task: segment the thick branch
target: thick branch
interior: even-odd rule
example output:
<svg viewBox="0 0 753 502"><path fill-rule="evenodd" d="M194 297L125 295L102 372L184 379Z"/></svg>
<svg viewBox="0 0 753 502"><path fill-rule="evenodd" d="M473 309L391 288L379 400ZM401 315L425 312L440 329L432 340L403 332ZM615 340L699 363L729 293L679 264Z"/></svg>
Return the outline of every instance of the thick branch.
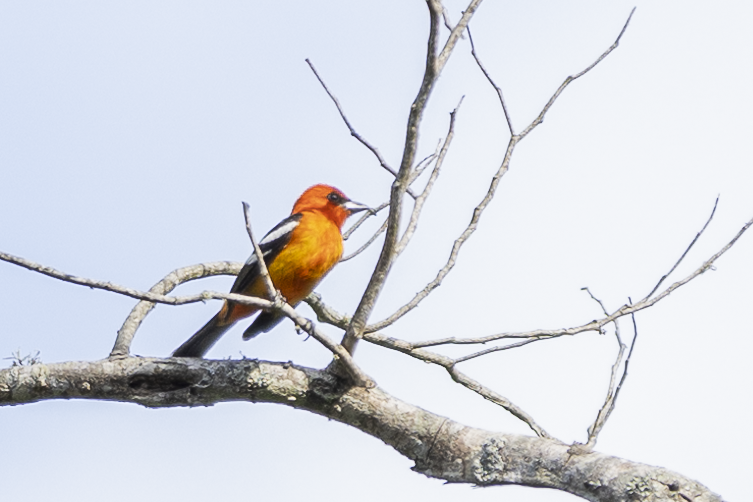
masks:
<svg viewBox="0 0 753 502"><path fill-rule="evenodd" d="M241 400L260 403L276 403L315 413L354 427L381 440L415 463L414 471L453 483L469 483L480 486L513 484L561 490L591 501L612 502L628 500L721 502L722 498L697 482L665 469L637 463L599 453L571 454L567 446L553 440L493 432L465 426L402 401L377 388L349 387L331 374L286 363L274 363L252 360L222 360L123 358L125 359L11 367L0 372L0 405L12 405L52 399L91 399L130 402L152 407L211 405L220 402Z"/></svg>

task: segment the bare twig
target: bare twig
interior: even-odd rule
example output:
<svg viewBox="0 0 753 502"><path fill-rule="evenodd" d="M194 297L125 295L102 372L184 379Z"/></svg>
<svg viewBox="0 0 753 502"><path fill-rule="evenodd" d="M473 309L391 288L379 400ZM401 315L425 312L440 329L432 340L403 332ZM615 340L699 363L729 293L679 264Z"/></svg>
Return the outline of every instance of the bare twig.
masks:
<svg viewBox="0 0 753 502"><path fill-rule="evenodd" d="M482 2L482 0L472 0L463 12L461 18L452 30L441 52L436 59L436 73L439 74L448 60L458 40L463 38L463 34L471 19ZM444 10L444 8L439 0L426 0L430 5L430 9L437 9Z"/></svg>
<svg viewBox="0 0 753 502"><path fill-rule="evenodd" d="M432 340L413 342L409 343L412 348L421 348L442 345L455 344L459 345L474 344L483 344L502 339L551 338L575 335L584 332L593 331L602 332L603 327L624 316L629 315L650 307L662 300L676 290L710 269L718 258L728 251L737 241L753 224L753 218L741 228L734 238L715 254L703 263L689 275L669 286L657 296L646 297L634 304L624 305L614 312L604 317L576 327L552 329L540 329L522 332L508 332L478 337L469 338L449 337Z"/></svg>
<svg viewBox="0 0 753 502"><path fill-rule="evenodd" d="M434 152L427 156L419 162L418 162L409 179L409 184L413 184L421 175L425 170L438 155L441 147L442 142L441 137Z"/></svg>
<svg viewBox="0 0 753 502"><path fill-rule="evenodd" d="M670 270L670 271L663 275L657 284L647 296L647 298L652 296L658 289L664 281L680 264L694 245L704 232L714 216L719 200L719 196L717 196L711 213L705 224L692 241L678 260Z"/></svg>
<svg viewBox="0 0 753 502"><path fill-rule="evenodd" d="M486 399L500 406L518 418L529 426L539 437L546 438L552 437L541 427L537 424L533 418L506 398L487 388L458 370L453 366L447 369L454 381L477 393Z"/></svg>
<svg viewBox="0 0 753 502"><path fill-rule="evenodd" d="M377 148L371 144L358 133L353 127L345 114L339 101L329 89L310 60L307 57L305 60L323 88L335 105L340 115L350 132L350 134L374 154L382 167L394 176L398 176L393 168L389 166ZM410 196L415 198L415 196L409 188L408 192Z"/></svg>
<svg viewBox="0 0 753 502"><path fill-rule="evenodd" d="M454 29L451 22L449 18L449 13L447 9L443 7L443 11L442 13L444 24L447 29L451 31ZM461 33L460 38L464 40L464 37Z"/></svg>
<svg viewBox="0 0 753 502"><path fill-rule="evenodd" d="M381 330L390 325L413 309L435 289L441 284L444 278L454 267L460 248L476 229L482 213L494 196L498 183L508 170L512 155L517 143L525 137L537 126L542 122L545 115L565 88L573 81L587 73L608 55L618 46L619 42L627 27L635 9L631 13L613 45L602 54L597 60L584 70L573 76L568 77L551 98L535 120L520 134L511 136L502 163L493 178L487 193L481 202L474 210L471 221L458 239L456 239L447 262L434 279L423 289L416 294L413 299L386 319L365 327L364 332ZM462 18L456 28L463 22Z"/></svg>
<svg viewBox="0 0 753 502"><path fill-rule="evenodd" d="M341 345L337 343L328 336L322 331L316 327L314 323L302 316L290 305L286 303L282 303L279 307L279 311L289 318L304 331L323 345L333 353L335 360L342 364L353 381L355 385L372 389L375 385L374 381L362 371L352 358L351 354Z"/></svg>
<svg viewBox="0 0 753 502"><path fill-rule="evenodd" d="M385 220L378 230L373 234L371 238L358 249L352 253L345 256L341 258L340 262L344 262L349 260L357 256L367 249L387 228L387 220Z"/></svg>
<svg viewBox="0 0 753 502"><path fill-rule="evenodd" d="M600 57L585 69L574 75L567 77L549 100L535 120L519 134L520 139L524 138L537 126L543 121L544 117L556 100L568 85L577 79L583 76L591 70L609 55L613 50L617 48L621 39L627 28L636 8L634 7L631 11L623 27L615 41Z"/></svg>
<svg viewBox="0 0 753 502"><path fill-rule="evenodd" d="M499 169L493 178L489 188L483 199L474 210L470 223L459 237L455 240L448 260L434 279L415 295L413 299L390 316L382 321L366 326L365 332L372 332L381 330L395 322L413 309L435 289L440 286L447 274L453 269L462 246L475 231L481 216L496 192L497 187L503 175L508 171L512 144L508 148L508 153Z"/></svg>
<svg viewBox="0 0 753 502"><path fill-rule="evenodd" d="M598 303L602 311L605 315L609 315L609 313L606 309L602 301L593 295L593 294L588 287L584 287L580 289L583 291L586 291L592 299Z"/></svg>
<svg viewBox="0 0 753 502"><path fill-rule="evenodd" d="M215 297L210 293L206 292L193 295L189 295L178 297L170 297L155 293L150 292L146 293L135 289L113 284L109 282L89 279L71 275L43 265L12 255L0 251L0 260L5 261L54 278L62 281L116 293L136 299L172 305L181 305L191 303L201 302Z"/></svg>
<svg viewBox="0 0 753 502"><path fill-rule="evenodd" d="M401 254L409 243L416 230L423 207L430 194L436 180L440 172L445 157L454 135L454 128L456 115L458 110L462 103L464 97L461 97L460 102L450 114L450 121L448 133L437 157L431 174L421 194L416 198L409 222L407 227L395 249L395 255Z"/></svg>
<svg viewBox="0 0 753 502"><path fill-rule="evenodd" d="M36 272L64 281L116 293L140 300L170 305L182 305L201 302L212 299L219 299L256 307L266 310L279 311L294 322L333 353L339 361L343 363L356 385L369 387L373 386L373 381L361 371L352 359L350 355L343 347L332 340L310 321L297 313L293 307L286 303L273 301L242 295L205 291L194 295L174 296L169 296L152 292L144 292L103 281L99 281L73 276L19 257L0 252L0 260L15 264ZM125 348L127 354L128 349L127 344Z"/></svg>
<svg viewBox="0 0 753 502"><path fill-rule="evenodd" d="M638 334L637 329L637 324L635 318L635 314L631 312L631 318L633 326L633 339L626 359L622 376L618 385L615 391L615 395L613 401L612 408L607 415L607 419L611 413L614 408L614 405L624 383L628 373L628 368L637 339ZM632 303L631 299L628 300Z"/></svg>
<svg viewBox="0 0 753 502"><path fill-rule="evenodd" d="M244 201L242 203L244 211L245 224L248 235L251 241L256 258L259 264L260 274L265 285L267 295L267 299L274 301L279 300L280 295L273 283L266 265L263 254L253 234L250 221L250 207L248 203Z"/></svg>
<svg viewBox="0 0 753 502"><path fill-rule="evenodd" d="M366 211L364 215L359 218L347 231L342 234L343 240L348 240L351 235L365 222L367 218L377 215L381 211L385 208L390 204L386 202L381 204L372 211Z"/></svg>
<svg viewBox="0 0 753 502"><path fill-rule="evenodd" d="M17 349L15 353L12 353L10 357L3 358L3 360L11 360L11 367L17 367L30 366L43 363L40 355L40 351L36 351L36 353L32 354L21 355L20 349Z"/></svg>
<svg viewBox="0 0 753 502"><path fill-rule="evenodd" d="M547 338L530 338L507 345L492 347L454 359L454 363L457 364L479 357L492 353L517 348L537 341L549 339Z"/></svg>
<svg viewBox="0 0 753 502"><path fill-rule="evenodd" d="M480 69L489 82L494 88L497 94L507 122L510 134L514 136L514 129L511 120L503 95L502 90L494 81L481 62L476 52L475 47L471 33L470 27L467 28L471 49L471 53Z"/></svg>
<svg viewBox="0 0 753 502"><path fill-rule="evenodd" d="M588 442L584 445L576 445L581 447L580 450L590 451L595 447L598 436L615 407L618 396L624 382L627 376L629 364L637 338L637 325L635 319L635 315L631 314L633 325L633 337L629 351L623 367L623 371L619 382L615 388L616 373L621 363L626 348L621 339L619 333L619 326L616 321L616 335L619 346L618 356L612 368L608 393L604 404L598 413L595 422L588 428Z"/></svg>
<svg viewBox="0 0 753 502"><path fill-rule="evenodd" d="M502 407L527 424L539 437L550 437L543 428L538 425L533 418L506 398L477 382L458 370L456 366L456 360L427 350L413 348L410 343L383 335L379 333L365 333L363 337L368 342L398 351L422 361L438 365L446 369L454 381L477 393L486 399Z"/></svg>
<svg viewBox="0 0 753 502"><path fill-rule="evenodd" d="M588 439L586 444L582 445L578 443L574 445L580 452L592 450L596 443L598 435L605 424L610 411L614 405L614 393L617 373L621 364L625 349L626 348L622 341L619 320L615 320L615 338L618 344L618 353L616 359L611 368L610 377L607 393L604 404L600 409L594 422L588 429ZM602 301L593 295L588 287L583 288L600 306L605 315L609 315Z"/></svg>
<svg viewBox="0 0 753 502"><path fill-rule="evenodd" d="M324 303L320 294L313 292L304 299L304 300L316 314L318 321L338 327L345 330L351 319L347 316L339 313L329 306Z"/></svg>

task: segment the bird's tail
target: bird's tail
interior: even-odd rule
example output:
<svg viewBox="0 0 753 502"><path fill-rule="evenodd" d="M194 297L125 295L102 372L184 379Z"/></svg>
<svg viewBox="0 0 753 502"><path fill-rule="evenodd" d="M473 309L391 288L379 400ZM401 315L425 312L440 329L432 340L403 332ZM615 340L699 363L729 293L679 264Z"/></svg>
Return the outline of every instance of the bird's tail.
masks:
<svg viewBox="0 0 753 502"><path fill-rule="evenodd" d="M234 323L224 323L222 320L222 311L216 315L205 325L200 329L189 339L173 352L172 357L202 357Z"/></svg>

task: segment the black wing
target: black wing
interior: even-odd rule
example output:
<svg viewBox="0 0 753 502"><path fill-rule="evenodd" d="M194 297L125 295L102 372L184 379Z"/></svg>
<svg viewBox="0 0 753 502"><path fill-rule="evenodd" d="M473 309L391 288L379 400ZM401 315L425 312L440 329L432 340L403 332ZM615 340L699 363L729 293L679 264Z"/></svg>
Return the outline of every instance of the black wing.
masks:
<svg viewBox="0 0 753 502"><path fill-rule="evenodd" d="M263 311L256 318L248 328L243 332L243 340L248 340L263 332L267 332L279 324L284 318L282 315L275 313Z"/></svg>
<svg viewBox="0 0 753 502"><path fill-rule="evenodd" d="M283 220L265 235L259 244L266 265L268 266L274 260L290 241L293 231L298 226L303 214L296 213ZM251 255L248 259L236 279L231 289L230 293L241 293L255 281L260 274L260 267L255 252L252 251Z"/></svg>

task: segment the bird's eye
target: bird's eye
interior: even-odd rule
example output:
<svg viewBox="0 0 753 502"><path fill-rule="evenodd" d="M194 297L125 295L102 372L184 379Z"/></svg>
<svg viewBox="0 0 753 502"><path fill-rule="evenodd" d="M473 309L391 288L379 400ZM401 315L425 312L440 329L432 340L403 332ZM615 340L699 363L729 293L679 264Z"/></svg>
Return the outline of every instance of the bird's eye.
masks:
<svg viewBox="0 0 753 502"><path fill-rule="evenodd" d="M338 205L343 203L345 201L343 197L336 192L330 192L332 193L328 194L327 199L331 202Z"/></svg>

